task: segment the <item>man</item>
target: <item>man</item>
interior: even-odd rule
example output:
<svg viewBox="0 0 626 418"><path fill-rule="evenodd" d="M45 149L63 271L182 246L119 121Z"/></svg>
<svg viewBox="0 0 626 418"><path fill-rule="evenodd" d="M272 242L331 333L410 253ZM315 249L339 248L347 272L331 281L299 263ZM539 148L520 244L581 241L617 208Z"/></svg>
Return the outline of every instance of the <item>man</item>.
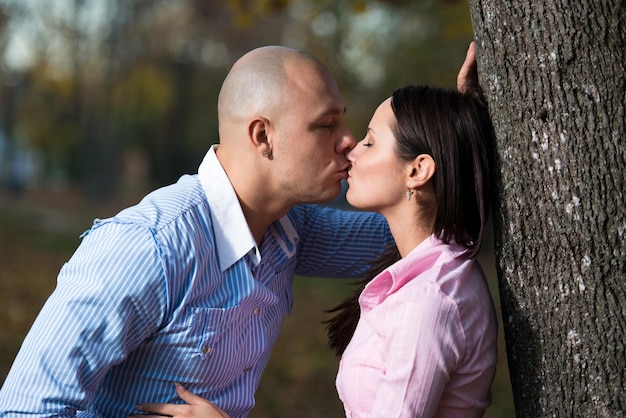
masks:
<svg viewBox="0 0 626 418"><path fill-rule="evenodd" d="M136 404L147 399L170 401L176 397L174 382L180 382L199 395L210 399L232 416L245 416L254 404L254 394L285 314L290 311L292 300L291 280L294 274L341 277L357 277L391 238L383 219L373 214L343 212L300 203L326 202L336 197L350 166L344 154L356 143L344 120L345 105L330 72L314 58L297 51L280 47L263 47L246 54L233 66L220 91L218 106L220 145L210 149L195 176L183 176L177 183L151 193L138 204L107 220L97 220L59 275L58 285L30 330L0 393L0 410L6 416L29 415L129 416Z"/></svg>
<svg viewBox="0 0 626 418"><path fill-rule="evenodd" d="M171 402L178 398L174 382L179 382L197 395L208 399L232 417L245 417L254 404L254 394L285 314L290 311L292 300L291 280L294 274L335 277L358 277L391 238L384 219L374 214L341 211L310 205L336 198L349 165L344 153L356 144L343 118L345 106L332 75L320 62L305 53L282 47L265 47L251 51L234 64L220 91L218 106L220 145L211 147L195 176L183 176L177 183L149 194L136 206L124 210L112 219L96 221L58 277L58 285L30 330L0 393L1 416L129 416L140 401Z"/></svg>

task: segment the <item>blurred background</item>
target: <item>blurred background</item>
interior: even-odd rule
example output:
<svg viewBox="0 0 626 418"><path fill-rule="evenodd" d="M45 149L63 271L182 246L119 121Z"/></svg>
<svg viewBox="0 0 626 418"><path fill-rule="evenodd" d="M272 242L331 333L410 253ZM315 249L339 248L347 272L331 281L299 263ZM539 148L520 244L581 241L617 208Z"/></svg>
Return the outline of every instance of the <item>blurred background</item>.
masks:
<svg viewBox="0 0 626 418"><path fill-rule="evenodd" d="M455 87L456 76L473 33L466 0L339 0L0 0L0 383L4 379L30 325L53 288L58 271L79 244L78 236L90 226L94 217L105 218L138 201L147 191L176 181L184 173L195 173L210 144L217 143L216 101L221 82L234 61L249 50L262 45L280 44L308 51L327 64L336 77L348 109L347 120L359 140L376 106L398 86L410 83ZM324 312L353 291L346 281L296 277L294 312L288 317L260 387L252 417L340 417L344 414L333 386L338 361L326 347L322 321L329 317ZM500 329L500 360L488 417L514 417L503 336ZM492 243L488 243L480 259L489 279L494 299L499 309ZM345 206L342 196L331 204Z"/></svg>

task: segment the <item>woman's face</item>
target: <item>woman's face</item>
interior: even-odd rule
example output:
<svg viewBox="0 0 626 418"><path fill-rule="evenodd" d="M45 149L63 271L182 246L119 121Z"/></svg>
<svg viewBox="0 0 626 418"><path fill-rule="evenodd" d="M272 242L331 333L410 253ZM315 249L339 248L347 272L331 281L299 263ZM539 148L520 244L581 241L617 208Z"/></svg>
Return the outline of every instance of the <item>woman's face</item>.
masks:
<svg viewBox="0 0 626 418"><path fill-rule="evenodd" d="M357 144L347 155L352 165L347 180L349 187L346 196L349 203L356 208L378 212L384 214L392 210L404 201L407 187L404 171L406 164L397 157L395 150L395 139L391 127L395 121L395 117L391 105L390 97L378 107L371 120L365 138Z"/></svg>

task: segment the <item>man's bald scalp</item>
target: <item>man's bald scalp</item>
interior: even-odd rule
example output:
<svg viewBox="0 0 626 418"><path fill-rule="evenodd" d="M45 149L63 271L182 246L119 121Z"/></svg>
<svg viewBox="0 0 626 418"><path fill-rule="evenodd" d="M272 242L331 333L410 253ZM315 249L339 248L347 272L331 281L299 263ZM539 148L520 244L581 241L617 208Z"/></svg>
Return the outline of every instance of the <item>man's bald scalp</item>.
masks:
<svg viewBox="0 0 626 418"><path fill-rule="evenodd" d="M231 123L240 123L250 117L259 115L270 116L267 113L280 103L285 93L284 89L288 83L286 67L290 62L301 61L306 61L320 68L325 68L316 58L301 51L281 46L266 46L251 51L239 59L234 65L224 81L218 97L218 118L220 126L220 136L223 136Z"/></svg>

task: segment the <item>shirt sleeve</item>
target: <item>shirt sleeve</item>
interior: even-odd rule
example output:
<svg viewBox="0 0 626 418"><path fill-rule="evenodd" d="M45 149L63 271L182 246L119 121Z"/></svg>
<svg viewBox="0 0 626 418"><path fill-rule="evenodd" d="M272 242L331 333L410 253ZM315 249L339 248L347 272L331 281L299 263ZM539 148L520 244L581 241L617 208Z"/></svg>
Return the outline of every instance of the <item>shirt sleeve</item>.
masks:
<svg viewBox="0 0 626 418"><path fill-rule="evenodd" d="M0 409L5 417L23 414L34 416L74 416L78 410L84 410L95 395L103 378L111 367L119 362L157 327L164 317L166 304L166 288L163 269L158 248L150 231L142 227L110 221L95 225L85 237L70 261L64 265L59 274L56 288L45 304L29 332L0 392Z"/></svg>
<svg viewBox="0 0 626 418"><path fill-rule="evenodd" d="M463 355L465 343L465 339L456 304L435 285L431 283L422 283L418 291L422 294L409 300L398 294L398 298L388 304L389 310L385 318L385 329L390 330L385 336L385 372L377 391L371 417L433 417L450 376Z"/></svg>
<svg viewBox="0 0 626 418"><path fill-rule="evenodd" d="M300 235L298 263L296 273L307 276L326 277L361 277L372 262L376 260L386 247L394 243L393 238L384 217L376 213L366 212L347 211L313 205L301 205L295 207L292 212L296 219Z"/></svg>

